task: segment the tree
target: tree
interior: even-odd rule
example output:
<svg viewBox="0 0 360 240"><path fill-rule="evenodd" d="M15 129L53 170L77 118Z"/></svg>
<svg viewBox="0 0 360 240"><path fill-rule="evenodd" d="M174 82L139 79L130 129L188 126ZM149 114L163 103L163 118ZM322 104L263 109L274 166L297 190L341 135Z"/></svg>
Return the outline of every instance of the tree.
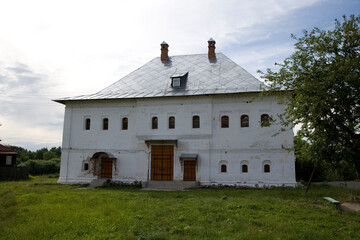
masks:
<svg viewBox="0 0 360 240"><path fill-rule="evenodd" d="M298 38L292 35L292 38L296 40L295 51L291 56L285 59L282 64L274 64L280 67L276 73L269 68L263 76L268 86L266 93L276 92L279 97L279 102L289 104L285 112L280 117L282 124L287 125L292 123L297 124L301 127L299 135L309 143L308 150L315 163L323 161L330 163L333 168L338 168L342 163L351 164L356 170L359 179L360 177L360 27L360 16L351 15L348 20L345 15L342 22L335 20L335 26L333 30L325 31L315 28L310 32L304 31L302 37Z"/></svg>

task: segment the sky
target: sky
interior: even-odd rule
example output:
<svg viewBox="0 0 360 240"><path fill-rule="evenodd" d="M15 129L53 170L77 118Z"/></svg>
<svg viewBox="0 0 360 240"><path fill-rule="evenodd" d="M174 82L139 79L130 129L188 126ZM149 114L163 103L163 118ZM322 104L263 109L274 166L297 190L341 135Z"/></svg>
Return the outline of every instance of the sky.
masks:
<svg viewBox="0 0 360 240"><path fill-rule="evenodd" d="M317 27L324 30L333 29L335 19L341 20L343 15L360 14L360 0L164 0L99 1L63 0L44 1L32 0L0 0L0 134L1 144L18 146L31 150L61 146L65 105L51 101L54 99L98 92L156 57L160 57L160 43L165 40L169 45L169 55L178 55L207 53L207 40L213 38L216 42L216 52L222 52L257 78L261 76L256 70L276 69L273 63L281 62L293 52L295 40L290 35L302 36L302 31Z"/></svg>

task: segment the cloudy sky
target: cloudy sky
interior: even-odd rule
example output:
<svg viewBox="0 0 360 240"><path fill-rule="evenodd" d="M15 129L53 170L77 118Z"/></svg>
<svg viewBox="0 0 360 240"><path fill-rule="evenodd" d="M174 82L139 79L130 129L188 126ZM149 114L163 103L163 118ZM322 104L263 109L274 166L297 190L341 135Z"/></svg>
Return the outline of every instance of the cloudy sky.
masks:
<svg viewBox="0 0 360 240"><path fill-rule="evenodd" d="M56 1L18 0L4 1L0 0L0 124L0 134L1 144L11 144L34 150L45 147L61 146L64 109L63 105L50 101L56 98L94 93L106 87L147 62L160 55L160 43L165 40L169 45L169 55L207 53L207 40L211 37L216 40L216 51L223 53L254 75L259 77L256 71L274 67L274 63L282 61L293 52L294 40L290 39L291 32L299 37L304 29L310 30L314 27L325 29L332 29L335 18L341 19L343 15L360 14L360 0L195 0L164 0L98 1L62 0Z"/></svg>

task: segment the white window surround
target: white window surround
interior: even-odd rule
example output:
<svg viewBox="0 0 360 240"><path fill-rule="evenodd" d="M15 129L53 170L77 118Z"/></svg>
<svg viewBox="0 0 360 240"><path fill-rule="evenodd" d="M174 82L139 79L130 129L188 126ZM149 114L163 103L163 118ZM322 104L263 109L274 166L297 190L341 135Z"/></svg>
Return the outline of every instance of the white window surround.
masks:
<svg viewBox="0 0 360 240"><path fill-rule="evenodd" d="M11 156L7 155L6 158L6 165L8 166L12 165L12 156L10 155Z"/></svg>

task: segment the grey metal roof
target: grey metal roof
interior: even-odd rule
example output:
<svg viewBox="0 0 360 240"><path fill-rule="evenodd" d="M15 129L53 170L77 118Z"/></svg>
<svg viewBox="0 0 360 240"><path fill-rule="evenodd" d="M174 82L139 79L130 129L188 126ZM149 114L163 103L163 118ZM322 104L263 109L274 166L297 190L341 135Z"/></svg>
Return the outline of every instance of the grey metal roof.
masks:
<svg viewBox="0 0 360 240"><path fill-rule="evenodd" d="M187 96L217 94L224 94L250 92L257 92L261 91L262 82L256 78L223 54L217 52L216 58L208 59L208 54L184 55L172 56L166 61L161 61L159 56L156 58L104 89L94 94L84 95L53 100L57 102L64 103L67 101L78 100L120 99L133 98L168 97L175 96ZM188 73L186 81L186 85L181 88L171 88L171 76Z"/></svg>

